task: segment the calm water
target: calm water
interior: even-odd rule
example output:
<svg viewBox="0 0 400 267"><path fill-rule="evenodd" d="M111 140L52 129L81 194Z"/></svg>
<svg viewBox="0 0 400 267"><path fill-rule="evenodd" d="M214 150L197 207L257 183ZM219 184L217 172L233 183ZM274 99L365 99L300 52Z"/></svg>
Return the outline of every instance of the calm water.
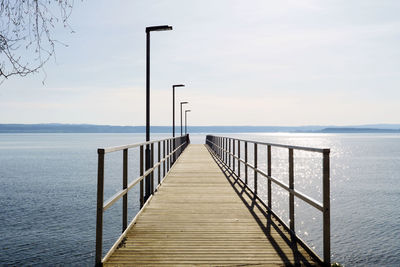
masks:
<svg viewBox="0 0 400 267"><path fill-rule="evenodd" d="M90 265L94 262L97 148L144 141L144 136L135 134L0 134L0 264L11 265ZM398 266L400 258L400 210L397 206L400 201L400 135L384 134L232 134L228 136L279 143L326 148L331 148L331 187L332 259L348 266ZM295 152L295 188L321 201L321 156L315 153ZM321 254L321 241L322 217L319 211L309 207L300 200L296 200L296 232ZM105 200L121 188L122 172L121 167L122 153L115 153L106 156ZM105 251L113 244L121 230L121 203L117 202L111 209L105 212L104 225L104 243ZM287 149L272 149L272 175L287 183ZM285 192L273 185L273 209L287 221L288 197ZM135 178L138 173L137 167L138 151L134 150L129 153L129 180ZM133 218L138 209L136 187L129 196L129 217ZM259 167L266 169L265 150L262 146L259 150ZM205 135L191 135L192 143L204 143ZM260 195L266 196L265 183L260 177ZM154 139L167 136L153 134Z"/></svg>

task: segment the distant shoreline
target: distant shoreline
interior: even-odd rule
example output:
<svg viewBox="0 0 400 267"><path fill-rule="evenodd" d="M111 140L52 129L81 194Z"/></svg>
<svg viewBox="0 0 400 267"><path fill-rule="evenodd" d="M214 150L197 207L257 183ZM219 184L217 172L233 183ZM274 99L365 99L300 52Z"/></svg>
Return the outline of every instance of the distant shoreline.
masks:
<svg viewBox="0 0 400 267"><path fill-rule="evenodd" d="M243 133L276 132L299 133L400 133L400 124L378 124L374 125L366 125L342 127L334 126L190 126L189 129L191 133ZM145 133L145 126L118 126L102 125L80 124L0 124L0 133ZM172 127L168 126L152 126L150 130L154 133L172 133ZM180 127L176 127L175 133L180 133Z"/></svg>

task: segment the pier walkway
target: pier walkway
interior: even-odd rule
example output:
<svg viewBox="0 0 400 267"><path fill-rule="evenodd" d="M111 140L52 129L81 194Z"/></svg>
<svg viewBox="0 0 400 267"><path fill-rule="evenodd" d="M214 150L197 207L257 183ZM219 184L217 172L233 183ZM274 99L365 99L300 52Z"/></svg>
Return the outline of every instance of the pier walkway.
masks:
<svg viewBox="0 0 400 267"><path fill-rule="evenodd" d="M115 251L103 262L103 266L182 265L233 266L245 265L270 266L318 266L322 263L292 236L267 210L264 206L243 183L232 174L213 154L207 145L189 145L178 159L151 199L143 208L134 225L129 229L125 239Z"/></svg>

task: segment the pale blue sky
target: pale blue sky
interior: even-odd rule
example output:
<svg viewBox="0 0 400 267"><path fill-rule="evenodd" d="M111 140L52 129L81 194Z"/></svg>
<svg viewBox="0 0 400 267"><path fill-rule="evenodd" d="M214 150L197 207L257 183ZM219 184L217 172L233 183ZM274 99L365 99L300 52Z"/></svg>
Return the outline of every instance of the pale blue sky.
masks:
<svg viewBox="0 0 400 267"><path fill-rule="evenodd" d="M123 125L145 125L145 26L168 24L174 27L173 31L152 33L151 54L152 125L170 125L172 118L172 83L184 83L188 87L177 89L177 101L189 101L192 112L189 117L190 125L343 125L377 123L400 123L400 1L240 1L226 0L112 1L76 1L70 23L76 33L60 30L53 34L70 47L57 46L57 61L52 60L45 68L47 75L43 86L43 73L25 78L11 78L0 85L0 123L81 123Z"/></svg>

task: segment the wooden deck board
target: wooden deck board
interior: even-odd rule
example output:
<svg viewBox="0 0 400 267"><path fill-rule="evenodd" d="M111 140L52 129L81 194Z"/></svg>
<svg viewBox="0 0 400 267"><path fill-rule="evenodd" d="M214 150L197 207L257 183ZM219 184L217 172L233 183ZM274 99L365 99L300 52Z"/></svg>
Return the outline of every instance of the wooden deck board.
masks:
<svg viewBox="0 0 400 267"><path fill-rule="evenodd" d="M179 159L127 235L125 244L114 252L104 265L111 266L166 265L172 266L187 265L224 266L250 265L261 266L288 266L295 265L314 266L318 265L311 255L292 239L290 235L276 220L269 216L267 211L253 197L252 193L234 180L226 176L219 166L214 160L204 145L190 145Z"/></svg>

